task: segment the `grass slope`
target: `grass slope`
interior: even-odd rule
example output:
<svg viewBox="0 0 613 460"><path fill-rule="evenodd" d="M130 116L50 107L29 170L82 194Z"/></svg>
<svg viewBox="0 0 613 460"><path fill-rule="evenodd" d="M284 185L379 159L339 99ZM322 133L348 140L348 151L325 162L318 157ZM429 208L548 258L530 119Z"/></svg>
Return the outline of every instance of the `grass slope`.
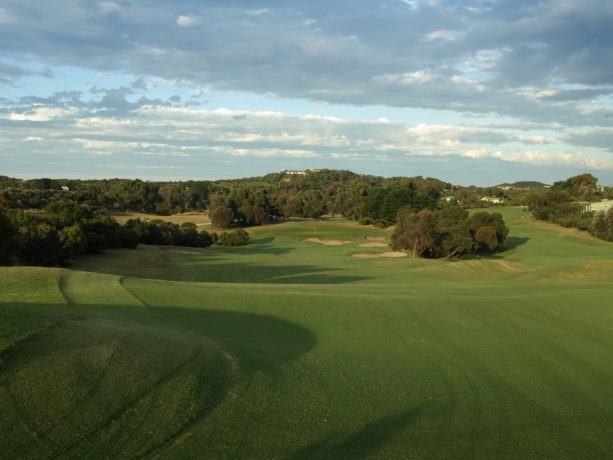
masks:
<svg viewBox="0 0 613 460"><path fill-rule="evenodd" d="M359 248L367 235L389 237L389 232L340 220L293 222L253 229L253 244L246 247L197 250L145 247L81 259L72 270L20 268L0 269L0 449L12 458L157 456L168 458L612 458L610 435L613 425L613 310L613 245L532 221L520 208L503 209L512 231L505 251L487 258L469 258L454 263L406 259L365 259L350 257L353 252L382 251L386 248ZM329 247L301 241L310 237L351 241L346 245Z"/></svg>

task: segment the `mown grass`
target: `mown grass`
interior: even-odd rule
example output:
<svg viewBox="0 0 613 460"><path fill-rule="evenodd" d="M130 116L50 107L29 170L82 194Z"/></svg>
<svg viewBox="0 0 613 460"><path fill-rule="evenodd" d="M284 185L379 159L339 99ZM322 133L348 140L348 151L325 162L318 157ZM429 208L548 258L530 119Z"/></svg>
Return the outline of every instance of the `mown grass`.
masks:
<svg viewBox="0 0 613 460"><path fill-rule="evenodd" d="M293 222L254 229L248 247L185 251L173 248L143 247L80 260L71 270L18 268L0 270L0 313L3 343L0 389L0 448L12 457L39 458L57 456L203 458L612 458L613 394L609 388L613 375L613 245L533 222L521 208L503 209L512 230L505 252L451 262L404 259L359 259L349 254L386 249L358 247L368 235L389 237L389 232L340 220ZM301 241L308 237L351 241L343 246L325 246ZM4 335L6 324L14 331Z"/></svg>

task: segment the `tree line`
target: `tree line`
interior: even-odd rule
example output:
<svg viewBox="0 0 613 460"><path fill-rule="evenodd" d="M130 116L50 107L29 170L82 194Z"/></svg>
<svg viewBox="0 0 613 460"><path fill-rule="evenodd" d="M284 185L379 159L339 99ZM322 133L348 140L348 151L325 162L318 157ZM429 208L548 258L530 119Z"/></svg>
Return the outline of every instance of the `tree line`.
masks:
<svg viewBox="0 0 613 460"><path fill-rule="evenodd" d="M449 184L434 178L386 178L356 174L349 171L322 170L318 172L298 176L276 173L254 178L212 181L156 182L122 179L98 180L39 179L25 180L0 177L0 195L10 209L45 209L49 204L63 200L70 200L99 210L120 211L134 211L162 215L194 211L208 211L214 224L223 228L252 226L290 217L318 218L325 214L339 214L351 219L383 226L394 224L399 207L410 205L416 209L434 209L440 197L453 187Z"/></svg>
<svg viewBox="0 0 613 460"><path fill-rule="evenodd" d="M124 248L135 249L140 244L169 245L205 248L215 244L230 246L247 244L249 237L248 233L241 229L237 231L218 234L198 230L195 224L191 223L176 224L158 219L147 221L132 219L122 226L114 219L96 212L93 208L68 200L62 200L48 205L43 212L34 213L8 208L0 200L0 265L22 264L48 266L60 266L69 264L74 257L83 254L96 254L108 249Z"/></svg>
<svg viewBox="0 0 613 460"><path fill-rule="evenodd" d="M582 174L554 183L550 190L529 196L526 203L535 218L554 223L566 227L573 227L589 233L598 238L608 241L613 241L613 207L606 212L601 211L595 212L587 209L588 203L599 201L606 197L610 197L610 191L597 186L597 178L590 174Z"/></svg>

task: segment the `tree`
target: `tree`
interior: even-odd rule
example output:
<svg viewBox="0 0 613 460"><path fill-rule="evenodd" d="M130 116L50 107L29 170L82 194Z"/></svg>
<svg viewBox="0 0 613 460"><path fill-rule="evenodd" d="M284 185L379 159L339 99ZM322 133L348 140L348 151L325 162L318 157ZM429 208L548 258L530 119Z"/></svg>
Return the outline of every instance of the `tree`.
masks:
<svg viewBox="0 0 613 460"><path fill-rule="evenodd" d="M325 211L325 203L322 196L318 191L312 190L307 190L300 193L300 197L302 202L302 208L301 212L304 217L311 218L319 218Z"/></svg>
<svg viewBox="0 0 613 460"><path fill-rule="evenodd" d="M494 251L498 247L499 243L497 237L497 233L495 228L490 226L482 226L477 229L475 235L475 239L481 250Z"/></svg>
<svg viewBox="0 0 613 460"><path fill-rule="evenodd" d="M235 217L234 213L230 207L222 205L220 205L211 210L210 216L212 223L217 226L223 228L230 228L234 221Z"/></svg>
<svg viewBox="0 0 613 460"><path fill-rule="evenodd" d="M82 224L82 227L87 237L87 253L99 253L106 249L117 248L121 246L120 229L120 225L112 219L106 218L102 219L92 219L87 221Z"/></svg>
<svg viewBox="0 0 613 460"><path fill-rule="evenodd" d="M434 248L437 240L436 221L436 217L432 211L427 210L423 210L417 213L409 212L400 214L396 229L391 238L392 242L391 244L393 249L409 249L414 258L420 257L425 253Z"/></svg>
<svg viewBox="0 0 613 460"><path fill-rule="evenodd" d="M61 243L58 232L51 226L45 223L33 223L28 226L20 228L18 234L18 256L19 260L27 264L35 265L50 266L58 265L60 261Z"/></svg>
<svg viewBox="0 0 613 460"><path fill-rule="evenodd" d="M468 225L461 223L453 227L448 227L446 231L440 234L439 253L447 259L451 259L474 251L476 245L471 235Z"/></svg>
<svg viewBox="0 0 613 460"><path fill-rule="evenodd" d="M554 183L552 188L555 190L562 190L567 192L578 199L589 201L594 198L597 188L597 178L588 173L583 174L571 177L564 181L561 181Z"/></svg>
<svg viewBox="0 0 613 460"><path fill-rule="evenodd" d="M136 249L139 244L139 236L137 232L134 228L125 225L120 228L119 234L121 247L131 249Z"/></svg>
<svg viewBox="0 0 613 460"><path fill-rule="evenodd" d="M592 222L590 233L594 236L601 239L607 239L608 233L608 228L604 212L597 212L594 216Z"/></svg>
<svg viewBox="0 0 613 460"><path fill-rule="evenodd" d="M475 243L470 230L468 211L456 205L451 205L448 207L444 208L437 213L437 230L439 234L440 243L439 248L440 255L450 259L473 251L475 247Z"/></svg>
<svg viewBox="0 0 613 460"><path fill-rule="evenodd" d="M186 222L182 223L180 228L182 234L181 241L177 242L176 244L189 247L201 247L200 235L198 234L197 227L194 223Z"/></svg>
<svg viewBox="0 0 613 460"><path fill-rule="evenodd" d="M480 212L472 215L470 219L470 228L474 238L477 242L477 235L481 227L491 227L495 235L496 243L492 250L503 245L509 232L509 230L505 223L501 214L496 212L492 213ZM481 238L489 238L491 231L488 230L481 233ZM485 240L479 245L482 249L489 246L485 245ZM492 242L489 239L488 242Z"/></svg>
<svg viewBox="0 0 613 460"><path fill-rule="evenodd" d="M3 208L0 206L0 265L10 265L15 251L15 236L16 230L12 223L6 215Z"/></svg>
<svg viewBox="0 0 613 460"><path fill-rule="evenodd" d="M60 249L60 259L61 263L66 263L76 256L84 253L87 248L87 235L80 225L73 225L65 228L59 231Z"/></svg>

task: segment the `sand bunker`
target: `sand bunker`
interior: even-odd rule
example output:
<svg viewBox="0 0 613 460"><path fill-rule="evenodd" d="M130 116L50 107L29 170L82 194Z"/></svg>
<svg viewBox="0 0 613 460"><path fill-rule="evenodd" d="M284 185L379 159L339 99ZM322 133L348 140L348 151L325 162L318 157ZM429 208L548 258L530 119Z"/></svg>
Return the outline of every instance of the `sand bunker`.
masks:
<svg viewBox="0 0 613 460"><path fill-rule="evenodd" d="M365 235L365 239L369 241L385 241L385 237L383 237L367 235L366 237Z"/></svg>
<svg viewBox="0 0 613 460"><path fill-rule="evenodd" d="M374 242L363 243L358 245L358 247L385 247L389 246L385 243L379 242L372 241Z"/></svg>
<svg viewBox="0 0 613 460"><path fill-rule="evenodd" d="M337 246L346 244L350 243L350 241L338 240L321 240L320 238L310 237L312 238L307 238L301 241L308 242L310 242L324 245L329 246Z"/></svg>
<svg viewBox="0 0 613 460"><path fill-rule="evenodd" d="M391 252L373 253L375 252L369 253L356 253L352 254L352 257L371 258L393 258L406 257L408 254L404 252L396 251L389 251Z"/></svg>

